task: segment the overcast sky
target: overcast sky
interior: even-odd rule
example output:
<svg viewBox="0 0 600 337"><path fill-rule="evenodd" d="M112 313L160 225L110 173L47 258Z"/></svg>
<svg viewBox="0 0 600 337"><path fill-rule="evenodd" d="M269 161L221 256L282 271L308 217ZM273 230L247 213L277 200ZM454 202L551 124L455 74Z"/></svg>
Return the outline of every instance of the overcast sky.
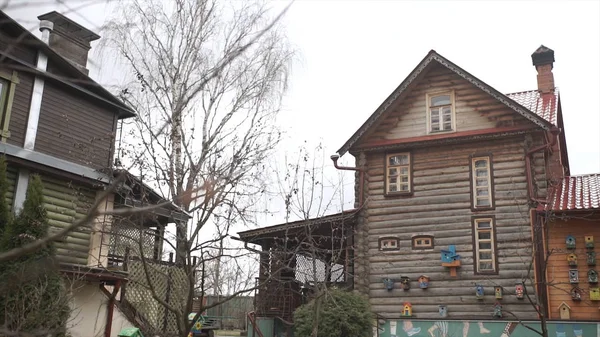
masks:
<svg viewBox="0 0 600 337"><path fill-rule="evenodd" d="M299 60L294 64L291 85L279 120L289 134L281 151L292 151L304 140L315 142L322 140L329 154L335 152L399 84L430 50L434 50L493 87L504 93L536 89L536 72L531 62L530 54L542 44L555 51L554 77L560 91L572 175L600 172L600 1L375 1L310 1L296 0L284 20L290 41L299 51ZM54 0L31 0L37 5L17 8L7 11L27 27L37 30L37 15L53 10L68 11L67 16L97 32L107 16L105 1L66 0L67 7ZM92 67L91 75L102 83L115 80L108 67ZM282 9L287 2L273 2L274 11ZM344 158L346 162L352 163L352 158Z"/></svg>

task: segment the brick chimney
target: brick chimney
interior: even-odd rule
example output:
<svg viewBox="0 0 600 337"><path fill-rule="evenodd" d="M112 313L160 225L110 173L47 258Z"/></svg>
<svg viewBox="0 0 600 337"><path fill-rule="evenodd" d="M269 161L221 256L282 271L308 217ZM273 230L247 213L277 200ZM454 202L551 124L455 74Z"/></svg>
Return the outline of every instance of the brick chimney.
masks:
<svg viewBox="0 0 600 337"><path fill-rule="evenodd" d="M52 22L54 26L49 38L49 46L59 54L73 64L81 71L87 75L90 71L86 68L88 57L88 53L91 48L91 42L101 37L56 11L53 11L48 13L38 16L39 20Z"/></svg>
<svg viewBox="0 0 600 337"><path fill-rule="evenodd" d="M542 93L548 93L553 92L555 88L554 79L552 71L553 67L554 60L554 51L548 48L542 45L531 55L533 64L536 68L538 75L537 74L538 90Z"/></svg>

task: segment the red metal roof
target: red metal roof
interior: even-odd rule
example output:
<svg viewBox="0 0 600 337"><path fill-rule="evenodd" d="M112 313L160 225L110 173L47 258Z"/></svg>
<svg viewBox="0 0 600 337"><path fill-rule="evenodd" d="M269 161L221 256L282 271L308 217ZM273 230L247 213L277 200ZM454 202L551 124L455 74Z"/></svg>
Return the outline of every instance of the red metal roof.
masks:
<svg viewBox="0 0 600 337"><path fill-rule="evenodd" d="M517 103L531 111L554 125L557 125L558 101L558 89L555 89L553 93L542 94L537 90L526 91L506 94L506 96L513 100Z"/></svg>
<svg viewBox="0 0 600 337"><path fill-rule="evenodd" d="M594 174L575 176L569 176L564 178L559 186L557 186L553 193L550 206L552 210L557 211L597 209L600 209L600 173L598 174Z"/></svg>

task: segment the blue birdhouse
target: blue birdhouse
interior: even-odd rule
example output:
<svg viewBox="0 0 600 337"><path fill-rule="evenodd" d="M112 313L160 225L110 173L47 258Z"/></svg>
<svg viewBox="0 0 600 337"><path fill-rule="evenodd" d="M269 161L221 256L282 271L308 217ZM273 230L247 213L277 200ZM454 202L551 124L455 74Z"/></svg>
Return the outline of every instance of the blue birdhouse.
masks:
<svg viewBox="0 0 600 337"><path fill-rule="evenodd" d="M484 289L482 285L476 285L476 295L477 299L483 299L484 295Z"/></svg>
<svg viewBox="0 0 600 337"><path fill-rule="evenodd" d="M502 305L500 303L496 302L494 306L493 316L496 317L500 318L503 317L502 309Z"/></svg>
<svg viewBox="0 0 600 337"><path fill-rule="evenodd" d="M576 242L575 237L571 235L567 235L566 240L566 248L569 249L575 249L576 247Z"/></svg>
<svg viewBox="0 0 600 337"><path fill-rule="evenodd" d="M382 281L384 285L385 286L387 291L391 291L395 288L394 287L395 280L394 280L390 278L383 278Z"/></svg>
<svg viewBox="0 0 600 337"><path fill-rule="evenodd" d="M444 263L451 263L455 261L460 259L460 255L456 254L456 249L455 245L449 245L448 250L441 249L441 262Z"/></svg>

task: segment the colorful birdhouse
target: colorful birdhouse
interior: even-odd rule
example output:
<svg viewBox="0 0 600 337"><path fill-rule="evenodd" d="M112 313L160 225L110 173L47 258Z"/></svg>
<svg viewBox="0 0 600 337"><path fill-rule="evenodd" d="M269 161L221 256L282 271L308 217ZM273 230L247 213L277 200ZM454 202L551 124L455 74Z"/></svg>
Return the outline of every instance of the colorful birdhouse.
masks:
<svg viewBox="0 0 600 337"><path fill-rule="evenodd" d="M405 316L408 317L412 316L412 306L410 302L405 302L404 301L403 308L401 316Z"/></svg>
<svg viewBox="0 0 600 337"><path fill-rule="evenodd" d="M383 278L382 281L387 291L392 291L394 287L395 280L390 278Z"/></svg>
<svg viewBox="0 0 600 337"><path fill-rule="evenodd" d="M578 270L573 270L573 269L568 271L569 275L569 281L572 285L573 284L579 283Z"/></svg>
<svg viewBox="0 0 600 337"><path fill-rule="evenodd" d="M439 305L438 308L440 317L445 318L448 316L447 310L447 306L445 305Z"/></svg>
<svg viewBox="0 0 600 337"><path fill-rule="evenodd" d="M582 297L582 290L577 287L573 287L570 293L573 301L581 301Z"/></svg>
<svg viewBox="0 0 600 337"><path fill-rule="evenodd" d="M587 249L593 249L594 247L594 240L593 236L589 235L586 235L585 238L585 245Z"/></svg>
<svg viewBox="0 0 600 337"><path fill-rule="evenodd" d="M503 291L502 287L498 286L496 286L494 290L496 300L497 299L502 299L503 295Z"/></svg>
<svg viewBox="0 0 600 337"><path fill-rule="evenodd" d="M483 299L484 295L484 289L482 285L476 285L476 298L479 299Z"/></svg>
<svg viewBox="0 0 600 337"><path fill-rule="evenodd" d="M523 299L524 297L524 286L521 282L517 282L515 286L515 295L517 299Z"/></svg>
<svg viewBox="0 0 600 337"><path fill-rule="evenodd" d="M571 266L577 266L577 255L573 253L569 254L567 256L568 265Z"/></svg>
<svg viewBox="0 0 600 337"><path fill-rule="evenodd" d="M590 299L592 301L600 301L600 288L591 288L589 289Z"/></svg>
<svg viewBox="0 0 600 337"><path fill-rule="evenodd" d="M498 302L496 302L494 306L493 316L499 318L503 317L502 309L502 305Z"/></svg>
<svg viewBox="0 0 600 337"><path fill-rule="evenodd" d="M570 318L570 312L571 308L564 302L563 301L559 307L558 306L560 317L560 319L565 320L569 320Z"/></svg>
<svg viewBox="0 0 600 337"><path fill-rule="evenodd" d="M586 261L588 266L595 266L596 264L596 253L593 251L590 251L586 252Z"/></svg>
<svg viewBox="0 0 600 337"><path fill-rule="evenodd" d="M587 275L588 273L588 282L591 283L598 283L598 276L597 272L593 269L589 269Z"/></svg>
<svg viewBox="0 0 600 337"><path fill-rule="evenodd" d="M449 245L447 250L442 249L441 252L441 261L444 263L450 263L459 259L460 259L460 255L456 254L456 249L455 245Z"/></svg>
<svg viewBox="0 0 600 337"><path fill-rule="evenodd" d="M409 277L402 276L400 281L402 286L403 290L408 291L410 288L410 281Z"/></svg>
<svg viewBox="0 0 600 337"><path fill-rule="evenodd" d="M430 279L429 277L425 275L421 275L418 280L419 284L419 287L422 289L427 289L429 284Z"/></svg>
<svg viewBox="0 0 600 337"><path fill-rule="evenodd" d="M569 249L575 249L576 247L576 242L575 238L571 235L568 235L566 238L566 248Z"/></svg>

